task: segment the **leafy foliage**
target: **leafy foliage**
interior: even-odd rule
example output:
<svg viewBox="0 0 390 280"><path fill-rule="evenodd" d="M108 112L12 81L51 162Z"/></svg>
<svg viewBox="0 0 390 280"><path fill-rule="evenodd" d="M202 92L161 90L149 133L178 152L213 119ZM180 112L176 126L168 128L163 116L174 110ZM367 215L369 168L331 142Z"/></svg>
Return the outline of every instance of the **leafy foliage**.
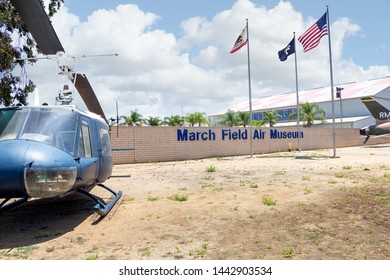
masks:
<svg viewBox="0 0 390 280"><path fill-rule="evenodd" d="M206 113L196 112L194 113L188 114L188 115L184 117L184 121L192 125L190 126L195 126L195 124L198 124L199 127L203 124L209 125L210 123L207 117L206 118Z"/></svg>
<svg viewBox="0 0 390 280"><path fill-rule="evenodd" d="M147 125L152 126L161 126L159 125L163 122L157 117L153 117L149 116L147 120L146 118L144 121Z"/></svg>
<svg viewBox="0 0 390 280"><path fill-rule="evenodd" d="M170 126L183 126L184 122L184 118L178 115L172 115L169 117L165 117L164 120L164 124Z"/></svg>
<svg viewBox="0 0 390 280"><path fill-rule="evenodd" d="M123 118L125 122L124 124L126 125L133 126L140 126L142 124L143 120L143 116L135 110L136 111L131 111L131 112L130 116L121 116L121 118Z"/></svg>
<svg viewBox="0 0 390 280"><path fill-rule="evenodd" d="M20 58L33 58L36 51L39 52L38 47L15 9L12 5L9 0L0 0L0 105L10 106L15 103L26 105L26 99L29 93L35 89L34 83L28 78L24 68L26 61ZM51 0L49 4L49 17L53 16L60 8L64 0ZM18 66L22 69L19 77L14 75L14 70ZM34 59L27 61L32 64L36 62Z"/></svg>
<svg viewBox="0 0 390 280"><path fill-rule="evenodd" d="M217 123L218 123L224 126L231 127L238 126L240 122L239 118L238 118L236 113L232 110L228 110L223 116L221 116Z"/></svg>
<svg viewBox="0 0 390 280"><path fill-rule="evenodd" d="M301 104L300 105L300 121L302 121L305 123L305 127L306 127L310 128L313 124L315 120L325 121L325 117L326 113L321 107L320 109L319 104L306 102L307 103ZM289 119L296 119L297 117L297 112L293 112L293 113L289 115Z"/></svg>
<svg viewBox="0 0 390 280"><path fill-rule="evenodd" d="M276 123L277 120L282 118L283 117L274 110L273 110L269 112L263 112L264 116L262 121L260 121L259 126L266 125L264 124L269 123L270 127L273 127Z"/></svg>

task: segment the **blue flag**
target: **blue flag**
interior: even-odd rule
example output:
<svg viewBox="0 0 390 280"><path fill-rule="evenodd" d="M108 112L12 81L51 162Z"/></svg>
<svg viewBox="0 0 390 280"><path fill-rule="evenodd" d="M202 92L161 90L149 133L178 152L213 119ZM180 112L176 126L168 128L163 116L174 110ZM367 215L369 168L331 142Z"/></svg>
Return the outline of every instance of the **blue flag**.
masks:
<svg viewBox="0 0 390 280"><path fill-rule="evenodd" d="M294 54L295 52L295 50L294 37L289 44L283 49L279 51L278 50L278 54L280 61L285 61L289 55Z"/></svg>

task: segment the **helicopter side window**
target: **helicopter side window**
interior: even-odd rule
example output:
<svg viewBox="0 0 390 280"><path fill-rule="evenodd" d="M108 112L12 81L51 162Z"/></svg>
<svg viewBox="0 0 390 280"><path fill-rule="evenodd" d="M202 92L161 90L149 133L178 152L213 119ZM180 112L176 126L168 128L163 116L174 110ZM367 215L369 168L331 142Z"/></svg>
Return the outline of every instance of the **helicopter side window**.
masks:
<svg viewBox="0 0 390 280"><path fill-rule="evenodd" d="M78 155L81 157L92 157L91 146L89 134L89 127L87 122L83 121L82 122L80 133L80 139L79 144Z"/></svg>
<svg viewBox="0 0 390 280"><path fill-rule="evenodd" d="M101 147L103 156L112 156L111 150L111 146L109 133L106 129L100 128L99 131Z"/></svg>
<svg viewBox="0 0 390 280"><path fill-rule="evenodd" d="M61 131L57 133L56 138L56 146L61 149L68 152L72 155L74 154L74 146L75 132L73 131Z"/></svg>
<svg viewBox="0 0 390 280"><path fill-rule="evenodd" d="M27 110L15 109L4 109L0 110L0 141L4 140L15 139L16 139L18 133L23 124L23 123L28 112Z"/></svg>

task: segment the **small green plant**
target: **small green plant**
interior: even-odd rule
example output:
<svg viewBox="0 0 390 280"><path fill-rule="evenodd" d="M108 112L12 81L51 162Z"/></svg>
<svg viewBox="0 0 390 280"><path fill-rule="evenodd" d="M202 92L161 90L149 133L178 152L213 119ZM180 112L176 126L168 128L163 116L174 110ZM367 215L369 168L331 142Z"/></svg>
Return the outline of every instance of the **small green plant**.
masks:
<svg viewBox="0 0 390 280"><path fill-rule="evenodd" d="M336 173L335 176L337 178L343 178L344 176L344 174L340 173Z"/></svg>
<svg viewBox="0 0 390 280"><path fill-rule="evenodd" d="M98 252L96 252L92 254L88 256L87 256L86 260L97 260L99 256L98 257Z"/></svg>
<svg viewBox="0 0 390 280"><path fill-rule="evenodd" d="M176 249L174 253L173 254L175 259L179 259L183 258L183 254L181 250L177 245L176 248Z"/></svg>
<svg viewBox="0 0 390 280"><path fill-rule="evenodd" d="M131 202L135 200L136 199L131 197L127 197L123 200L126 202Z"/></svg>
<svg viewBox="0 0 390 280"><path fill-rule="evenodd" d="M151 255L151 251L149 249L145 249L145 250L141 252L141 256L143 257L150 256Z"/></svg>
<svg viewBox="0 0 390 280"><path fill-rule="evenodd" d="M282 255L284 259L292 259L293 255L293 249L291 248L283 248L282 251Z"/></svg>
<svg viewBox="0 0 390 280"><path fill-rule="evenodd" d="M158 197L154 197L150 196L146 199L149 201L157 201L158 199Z"/></svg>
<svg viewBox="0 0 390 280"><path fill-rule="evenodd" d="M209 245L208 241L204 241L206 242L202 243L200 248L195 249L196 254L199 256L204 256L206 254L207 250L207 249Z"/></svg>
<svg viewBox="0 0 390 280"><path fill-rule="evenodd" d="M210 183L206 184L204 184L202 185L202 189L209 188L213 188L214 186L214 184Z"/></svg>
<svg viewBox="0 0 390 280"><path fill-rule="evenodd" d="M320 239L320 238L319 234L315 233L314 233L309 236L308 237L309 241L314 244L318 244L318 243Z"/></svg>
<svg viewBox="0 0 390 280"><path fill-rule="evenodd" d="M208 172L216 172L216 167L212 165L212 166L207 167L206 170Z"/></svg>
<svg viewBox="0 0 390 280"><path fill-rule="evenodd" d="M262 200L263 204L264 204L268 206L276 205L276 200L270 199L272 198L263 197Z"/></svg>
<svg viewBox="0 0 390 280"><path fill-rule="evenodd" d="M302 181L310 181L310 177L306 176L302 176Z"/></svg>
<svg viewBox="0 0 390 280"><path fill-rule="evenodd" d="M381 182L381 180L380 179L375 177L372 177L367 180L371 183L373 183L377 184Z"/></svg>
<svg viewBox="0 0 390 280"><path fill-rule="evenodd" d="M313 192L312 189L311 189L307 187L305 187L304 192L305 196L307 194L309 194Z"/></svg>
<svg viewBox="0 0 390 280"><path fill-rule="evenodd" d="M252 259L258 260L260 259L264 259L266 257L266 253L254 253L252 257Z"/></svg>
<svg viewBox="0 0 390 280"><path fill-rule="evenodd" d="M374 199L376 199L374 200L381 202L379 203L388 204L390 203L390 196L383 196L377 195L372 198Z"/></svg>
<svg viewBox="0 0 390 280"><path fill-rule="evenodd" d="M188 200L188 196L186 195L182 195L177 194L173 195L167 198L170 199L168 200L183 202L183 201L187 201Z"/></svg>
<svg viewBox="0 0 390 280"><path fill-rule="evenodd" d="M250 188L258 188L258 184L254 183L253 182L250 186Z"/></svg>
<svg viewBox="0 0 390 280"><path fill-rule="evenodd" d="M353 167L350 165L346 165L342 167L342 169L349 170Z"/></svg>
<svg viewBox="0 0 390 280"><path fill-rule="evenodd" d="M77 244L85 244L83 243L87 240L85 238L81 236L77 236L76 241Z"/></svg>
<svg viewBox="0 0 390 280"><path fill-rule="evenodd" d="M285 175L286 173L286 171L277 171L276 170L275 175Z"/></svg>

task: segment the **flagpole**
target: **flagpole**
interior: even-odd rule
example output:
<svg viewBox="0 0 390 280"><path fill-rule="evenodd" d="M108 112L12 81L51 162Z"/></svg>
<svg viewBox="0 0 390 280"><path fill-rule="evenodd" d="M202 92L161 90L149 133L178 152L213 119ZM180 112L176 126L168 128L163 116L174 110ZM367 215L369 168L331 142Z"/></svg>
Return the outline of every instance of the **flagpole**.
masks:
<svg viewBox="0 0 390 280"><path fill-rule="evenodd" d="M248 19L246 19L246 23L247 39L247 47L248 67L248 76L249 96L249 111L250 117L249 115L250 133L250 149L251 157L253 157L253 146L252 123L252 107L251 88L251 83L250 64L250 59L249 36Z"/></svg>
<svg viewBox="0 0 390 280"><path fill-rule="evenodd" d="M328 36L329 52L330 72L331 93L332 109L332 125L333 145L333 157L336 157L336 138L335 121L335 117L334 98L334 93L333 74L332 60L331 43L331 35L330 28L329 13L329 9L327 4L327 22Z"/></svg>
<svg viewBox="0 0 390 280"><path fill-rule="evenodd" d="M294 36L294 40L295 66L296 87L296 91L297 107L297 118L298 136L298 151L301 152L300 141L301 130L300 125L300 107L299 101L298 82L298 77L297 64L296 43L295 36L295 32L293 32Z"/></svg>

